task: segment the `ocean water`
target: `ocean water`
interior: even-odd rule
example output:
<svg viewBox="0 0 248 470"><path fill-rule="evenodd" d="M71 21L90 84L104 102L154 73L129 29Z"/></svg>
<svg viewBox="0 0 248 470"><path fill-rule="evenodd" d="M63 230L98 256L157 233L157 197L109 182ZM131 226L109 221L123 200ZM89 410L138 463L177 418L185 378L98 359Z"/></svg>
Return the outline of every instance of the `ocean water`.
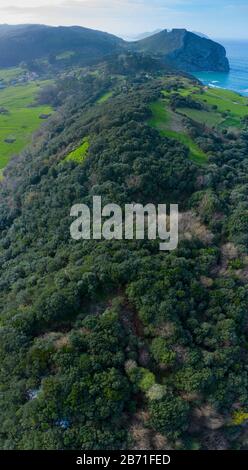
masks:
<svg viewBox="0 0 248 470"><path fill-rule="evenodd" d="M205 84L209 86L229 89L237 92L245 96L248 96L248 41L243 41L219 40L219 42L225 47L227 51L227 55L229 59L231 69L229 73L220 73L204 72L193 74Z"/></svg>

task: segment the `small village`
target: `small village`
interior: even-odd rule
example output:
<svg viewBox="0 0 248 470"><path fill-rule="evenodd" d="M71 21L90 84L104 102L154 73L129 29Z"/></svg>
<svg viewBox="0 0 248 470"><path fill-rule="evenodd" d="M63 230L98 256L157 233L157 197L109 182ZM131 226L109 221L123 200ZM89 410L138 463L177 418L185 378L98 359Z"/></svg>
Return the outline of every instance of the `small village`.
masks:
<svg viewBox="0 0 248 470"><path fill-rule="evenodd" d="M9 79L4 79L0 77L0 90L6 88L10 86L14 86L36 81L39 77L39 76L36 72L32 71L23 70L23 74L17 75L16 77Z"/></svg>

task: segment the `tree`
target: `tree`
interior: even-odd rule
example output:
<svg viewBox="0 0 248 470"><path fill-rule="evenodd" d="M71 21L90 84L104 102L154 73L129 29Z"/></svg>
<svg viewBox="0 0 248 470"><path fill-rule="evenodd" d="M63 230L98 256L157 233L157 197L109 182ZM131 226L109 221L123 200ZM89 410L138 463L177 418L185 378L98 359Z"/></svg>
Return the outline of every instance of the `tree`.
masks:
<svg viewBox="0 0 248 470"><path fill-rule="evenodd" d="M149 405L149 411L151 415L149 423L156 431L161 432L170 438L175 439L179 437L182 433L186 431L188 423L189 405L179 397L171 396L165 396L162 400L157 402L153 400Z"/></svg>

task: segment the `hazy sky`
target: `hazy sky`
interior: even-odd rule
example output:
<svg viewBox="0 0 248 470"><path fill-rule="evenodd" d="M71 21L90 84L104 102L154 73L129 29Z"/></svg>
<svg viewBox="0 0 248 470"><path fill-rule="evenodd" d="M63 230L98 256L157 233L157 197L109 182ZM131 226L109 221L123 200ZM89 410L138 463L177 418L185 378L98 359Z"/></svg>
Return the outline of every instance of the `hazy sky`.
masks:
<svg viewBox="0 0 248 470"><path fill-rule="evenodd" d="M20 23L43 23L53 25L80 25L107 31L118 35L129 36L146 31L152 31L159 28L186 27L191 30L201 32L217 38L248 38L248 0L0 0L0 22L13 24Z"/></svg>

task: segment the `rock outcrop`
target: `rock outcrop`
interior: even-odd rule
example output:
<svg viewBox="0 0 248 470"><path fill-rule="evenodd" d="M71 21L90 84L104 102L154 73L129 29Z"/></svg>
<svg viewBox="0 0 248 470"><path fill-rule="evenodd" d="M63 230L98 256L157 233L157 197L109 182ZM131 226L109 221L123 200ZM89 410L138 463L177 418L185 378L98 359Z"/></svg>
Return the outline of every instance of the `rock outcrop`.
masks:
<svg viewBox="0 0 248 470"><path fill-rule="evenodd" d="M164 30L146 39L132 43L131 47L136 50L145 53L153 54L162 57L164 62L177 69L188 72L208 71L217 72L228 72L230 68L225 49L222 45L211 40L190 32L185 29L174 29L171 31Z"/></svg>

